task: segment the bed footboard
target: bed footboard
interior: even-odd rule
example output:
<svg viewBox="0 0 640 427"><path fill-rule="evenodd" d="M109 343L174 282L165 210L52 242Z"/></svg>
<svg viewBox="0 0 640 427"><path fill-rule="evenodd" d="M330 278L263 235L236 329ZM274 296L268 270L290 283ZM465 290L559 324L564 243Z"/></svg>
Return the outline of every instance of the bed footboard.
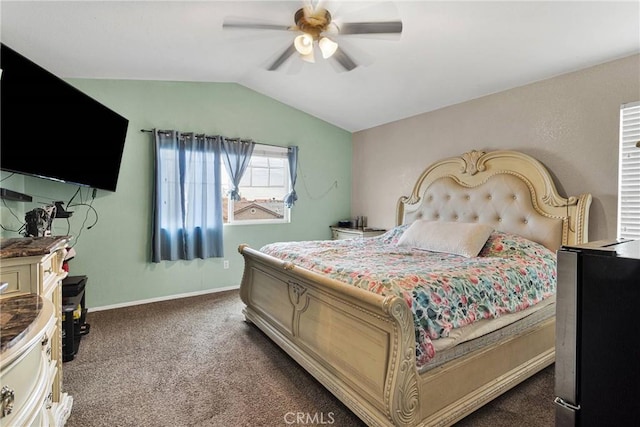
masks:
<svg viewBox="0 0 640 427"><path fill-rule="evenodd" d="M356 414L370 426L411 426L417 423L421 411L415 355L415 336L412 315L405 301L395 296L383 297L320 275L241 245L239 249L245 260L245 267L239 295L246 306L244 312L246 319L252 322L264 332Z"/></svg>

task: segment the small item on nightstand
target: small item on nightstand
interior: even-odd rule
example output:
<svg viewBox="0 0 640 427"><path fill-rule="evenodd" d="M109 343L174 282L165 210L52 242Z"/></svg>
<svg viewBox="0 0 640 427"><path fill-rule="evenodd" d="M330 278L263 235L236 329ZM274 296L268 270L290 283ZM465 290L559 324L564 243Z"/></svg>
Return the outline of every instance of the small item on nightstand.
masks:
<svg viewBox="0 0 640 427"><path fill-rule="evenodd" d="M367 217L365 216L357 216L354 221L354 223L353 228L362 229L366 228L367 226Z"/></svg>
<svg viewBox="0 0 640 427"><path fill-rule="evenodd" d="M339 220L337 223L337 227L343 228L362 229L367 228L367 216L357 216L351 219Z"/></svg>

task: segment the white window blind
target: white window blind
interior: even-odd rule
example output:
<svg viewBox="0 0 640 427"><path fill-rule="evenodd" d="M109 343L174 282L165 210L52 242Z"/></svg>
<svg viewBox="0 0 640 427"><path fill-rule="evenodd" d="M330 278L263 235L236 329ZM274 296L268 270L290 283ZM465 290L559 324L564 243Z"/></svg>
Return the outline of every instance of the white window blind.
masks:
<svg viewBox="0 0 640 427"><path fill-rule="evenodd" d="M622 105L620 117L620 131L618 205L618 238L640 239L640 147L635 146L640 140L640 101Z"/></svg>

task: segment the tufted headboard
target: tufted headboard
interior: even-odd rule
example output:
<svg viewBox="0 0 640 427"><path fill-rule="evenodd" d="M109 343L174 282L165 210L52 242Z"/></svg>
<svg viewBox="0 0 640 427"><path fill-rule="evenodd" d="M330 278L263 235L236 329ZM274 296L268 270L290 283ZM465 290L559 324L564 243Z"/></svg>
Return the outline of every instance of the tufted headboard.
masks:
<svg viewBox="0 0 640 427"><path fill-rule="evenodd" d="M588 193L573 197L565 198L559 195L548 171L539 161L525 154L514 151L502 151L484 152L475 150L462 155L438 161L426 169L418 179L410 196L400 198L397 207L397 224L410 223L417 219L440 221L480 222L492 225L497 230L514 233L542 244L554 251L564 244L578 244L588 241L588 217L592 196Z"/></svg>

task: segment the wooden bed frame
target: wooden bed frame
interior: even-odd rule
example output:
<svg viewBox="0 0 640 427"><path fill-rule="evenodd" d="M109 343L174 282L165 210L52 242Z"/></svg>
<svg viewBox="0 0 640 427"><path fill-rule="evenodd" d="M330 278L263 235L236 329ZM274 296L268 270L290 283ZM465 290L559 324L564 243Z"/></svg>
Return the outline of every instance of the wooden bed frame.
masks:
<svg viewBox="0 0 640 427"><path fill-rule="evenodd" d="M384 297L346 284L241 245L238 251L244 256L245 268L240 290L246 319L254 323L367 424L373 426L446 426L454 423L555 361L555 318L548 319L518 334L424 372L416 368L415 336L412 314L406 302L397 296ZM559 195L549 173L540 162L522 153L512 151L472 152L446 159L429 166L419 178L410 197L400 197L397 207L397 224L409 223L418 218L438 220L489 223L499 230L517 233L555 250L563 245L587 242L588 213L591 202L591 194L565 198Z"/></svg>

